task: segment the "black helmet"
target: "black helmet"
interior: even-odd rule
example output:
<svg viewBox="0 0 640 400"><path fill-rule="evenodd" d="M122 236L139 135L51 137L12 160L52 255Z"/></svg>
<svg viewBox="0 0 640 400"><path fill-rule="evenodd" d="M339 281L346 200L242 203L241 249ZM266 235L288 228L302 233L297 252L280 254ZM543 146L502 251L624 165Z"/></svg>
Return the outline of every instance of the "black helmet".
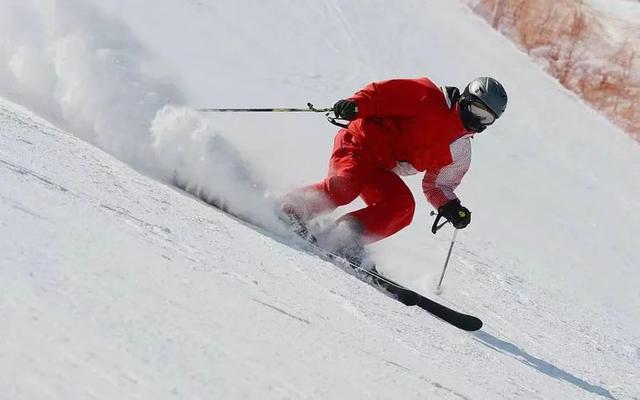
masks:
<svg viewBox="0 0 640 400"><path fill-rule="evenodd" d="M460 116L466 128L475 132L480 132L502 115L506 108L508 98L504 87L495 79L488 77L481 77L475 79L468 84L464 90L459 101L460 103Z"/></svg>

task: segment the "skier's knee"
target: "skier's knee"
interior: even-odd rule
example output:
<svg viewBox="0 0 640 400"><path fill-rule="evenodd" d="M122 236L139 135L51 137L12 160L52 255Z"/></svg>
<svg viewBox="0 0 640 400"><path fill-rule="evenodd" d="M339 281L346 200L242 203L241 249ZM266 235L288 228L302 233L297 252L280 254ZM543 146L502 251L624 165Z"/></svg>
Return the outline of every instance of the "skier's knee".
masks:
<svg viewBox="0 0 640 400"><path fill-rule="evenodd" d="M359 195L361 191L361 185L355 180L350 177L337 175L326 178L325 183L326 191L330 199L334 202L336 206L340 206L348 204L355 200Z"/></svg>
<svg viewBox="0 0 640 400"><path fill-rule="evenodd" d="M393 215L392 219L393 223L393 228L396 232L406 227L411 223L415 213L415 201L412 195L408 196L403 196L397 199L394 205L393 210Z"/></svg>

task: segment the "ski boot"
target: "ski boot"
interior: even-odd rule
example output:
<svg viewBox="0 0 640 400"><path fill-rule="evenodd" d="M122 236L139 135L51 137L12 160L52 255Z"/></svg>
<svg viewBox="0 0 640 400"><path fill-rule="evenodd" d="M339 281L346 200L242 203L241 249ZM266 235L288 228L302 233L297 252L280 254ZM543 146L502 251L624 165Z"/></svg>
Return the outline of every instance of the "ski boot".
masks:
<svg viewBox="0 0 640 400"><path fill-rule="evenodd" d="M363 237L363 228L359 221L354 218L345 218L338 221L327 229L321 232L316 235L317 245L328 252L334 255L344 259L350 264L353 269L358 270L363 269L368 271L376 268L365 247Z"/></svg>
<svg viewBox="0 0 640 400"><path fill-rule="evenodd" d="M315 244L317 240L310 232L305 219L295 207L285 203L277 210L277 215L279 219L289 227L291 231L306 241Z"/></svg>

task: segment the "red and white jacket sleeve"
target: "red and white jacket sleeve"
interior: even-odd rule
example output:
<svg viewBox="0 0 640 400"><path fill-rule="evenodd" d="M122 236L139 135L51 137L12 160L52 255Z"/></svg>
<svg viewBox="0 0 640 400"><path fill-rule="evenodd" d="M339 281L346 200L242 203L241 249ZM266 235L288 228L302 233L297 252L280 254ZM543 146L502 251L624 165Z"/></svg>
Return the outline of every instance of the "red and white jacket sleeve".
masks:
<svg viewBox="0 0 640 400"><path fill-rule="evenodd" d="M427 169L422 182L423 191L427 199L432 206L437 209L445 204L449 201L457 198L454 191L460 183L463 177L469 169L471 158L471 145L469 137L464 137L457 140L450 145L450 151L453 162L446 166L438 169L432 170Z"/></svg>

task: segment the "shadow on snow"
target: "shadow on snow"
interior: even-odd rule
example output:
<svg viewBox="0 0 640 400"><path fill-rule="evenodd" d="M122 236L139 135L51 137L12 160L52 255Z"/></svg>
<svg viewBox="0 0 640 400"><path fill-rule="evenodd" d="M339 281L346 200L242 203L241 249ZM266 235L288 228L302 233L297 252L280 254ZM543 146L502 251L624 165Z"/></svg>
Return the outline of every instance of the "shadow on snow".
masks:
<svg viewBox="0 0 640 400"><path fill-rule="evenodd" d="M568 372L563 370L548 362L534 356L530 354L511 343L500 339L486 332L480 331L474 334L475 340L488 347L501 353L512 357L526 365L531 367L548 376L574 385L584 390L607 398L615 400L615 398L608 390L603 387L591 384L583 380Z"/></svg>

